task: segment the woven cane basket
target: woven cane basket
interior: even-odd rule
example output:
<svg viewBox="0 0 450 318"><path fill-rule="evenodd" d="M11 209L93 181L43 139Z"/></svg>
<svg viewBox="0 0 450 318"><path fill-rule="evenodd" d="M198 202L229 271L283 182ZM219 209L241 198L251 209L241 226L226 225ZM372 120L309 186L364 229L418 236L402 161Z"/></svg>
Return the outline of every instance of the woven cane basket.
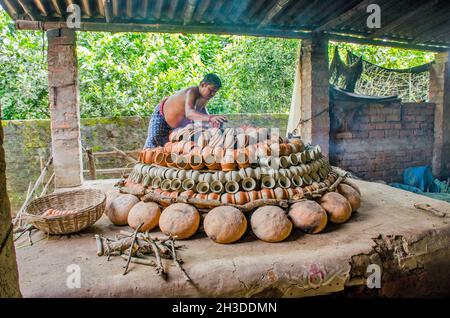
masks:
<svg viewBox="0 0 450 318"><path fill-rule="evenodd" d="M106 201L106 196L101 190L91 189L84 189L50 194L34 200L29 203L25 209L24 214L27 218L29 223L33 224L37 228L46 233L53 234L66 234L78 232L88 227L96 222L102 215L105 209ZM64 215L45 217L40 216L48 209L67 210L74 210L76 213Z"/></svg>

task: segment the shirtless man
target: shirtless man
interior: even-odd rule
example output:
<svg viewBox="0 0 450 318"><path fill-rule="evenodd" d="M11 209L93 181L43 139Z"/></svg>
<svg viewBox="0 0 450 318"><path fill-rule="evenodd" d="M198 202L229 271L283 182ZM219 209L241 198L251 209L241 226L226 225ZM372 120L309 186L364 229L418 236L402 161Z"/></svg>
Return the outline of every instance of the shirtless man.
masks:
<svg viewBox="0 0 450 318"><path fill-rule="evenodd" d="M164 145L168 140L168 136L173 129L184 127L191 122L198 121L206 122L213 127L219 127L226 121L226 117L221 115L211 115L207 112L206 107L207 102L213 97L221 86L221 82L218 76L214 74L207 74L198 86L194 86L178 91L170 97L166 97L155 109L150 120L148 131L148 136L144 148L152 148Z"/></svg>

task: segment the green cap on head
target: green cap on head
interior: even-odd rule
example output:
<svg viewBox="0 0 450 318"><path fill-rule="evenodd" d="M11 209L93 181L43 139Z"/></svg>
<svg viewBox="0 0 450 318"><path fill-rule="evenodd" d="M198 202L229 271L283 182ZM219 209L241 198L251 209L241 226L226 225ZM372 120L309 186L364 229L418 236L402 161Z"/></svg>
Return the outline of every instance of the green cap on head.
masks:
<svg viewBox="0 0 450 318"><path fill-rule="evenodd" d="M208 74L206 74L202 80L201 83L204 83L214 85L217 89L221 88L222 84L220 79L216 74L210 73Z"/></svg>

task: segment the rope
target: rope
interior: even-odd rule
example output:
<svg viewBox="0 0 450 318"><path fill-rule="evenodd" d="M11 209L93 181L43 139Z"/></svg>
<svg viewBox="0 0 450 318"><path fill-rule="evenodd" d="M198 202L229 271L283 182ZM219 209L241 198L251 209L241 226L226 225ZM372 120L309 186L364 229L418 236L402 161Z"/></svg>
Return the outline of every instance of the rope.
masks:
<svg viewBox="0 0 450 318"><path fill-rule="evenodd" d="M299 134L298 127L315 118L321 115L327 111L329 110L329 106L328 106L316 114L307 119L300 119L294 130L295 132L296 130Z"/></svg>

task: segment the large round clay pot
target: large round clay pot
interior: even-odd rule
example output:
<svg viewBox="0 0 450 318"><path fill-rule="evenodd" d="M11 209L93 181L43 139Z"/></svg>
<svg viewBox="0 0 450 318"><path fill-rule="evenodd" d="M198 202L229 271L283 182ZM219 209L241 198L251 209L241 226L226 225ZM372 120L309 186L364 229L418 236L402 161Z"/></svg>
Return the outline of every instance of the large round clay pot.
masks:
<svg viewBox="0 0 450 318"><path fill-rule="evenodd" d="M162 232L167 235L171 235L177 239L185 239L191 237L197 230L199 226L200 222L200 216L196 208L190 205L182 203L175 203L164 209L160 217L159 222L159 226Z"/></svg>
<svg viewBox="0 0 450 318"><path fill-rule="evenodd" d="M251 227L254 234L260 239L267 242L278 242L282 241L287 238L290 234L292 230L292 224L286 215L284 210L279 207L275 206L264 206L257 209L252 215L250 219Z"/></svg>
<svg viewBox="0 0 450 318"><path fill-rule="evenodd" d="M245 232L247 227L247 220L243 213L239 210L233 207L226 206L224 207L217 207L208 212L203 223L206 234L214 241L218 243L224 243L222 244L232 243L240 239Z"/></svg>
<svg viewBox="0 0 450 318"><path fill-rule="evenodd" d="M159 205L153 202L145 202L141 201L134 205L131 209L128 215L127 221L129 226L135 229L141 224L142 224L139 230L140 232L144 232L149 231L153 229L158 225L161 212Z"/></svg>
<svg viewBox="0 0 450 318"><path fill-rule="evenodd" d="M350 217L352 212L352 208L350 204L346 198L340 194L335 192L328 192L319 199L318 201L323 208L327 211L330 221L334 223L343 223L347 221Z"/></svg>
<svg viewBox="0 0 450 318"><path fill-rule="evenodd" d="M288 214L295 227L298 228L304 232L313 234L321 232L325 227L327 223L328 219L326 212L317 202L310 200L306 200L294 204L291 206Z"/></svg>

